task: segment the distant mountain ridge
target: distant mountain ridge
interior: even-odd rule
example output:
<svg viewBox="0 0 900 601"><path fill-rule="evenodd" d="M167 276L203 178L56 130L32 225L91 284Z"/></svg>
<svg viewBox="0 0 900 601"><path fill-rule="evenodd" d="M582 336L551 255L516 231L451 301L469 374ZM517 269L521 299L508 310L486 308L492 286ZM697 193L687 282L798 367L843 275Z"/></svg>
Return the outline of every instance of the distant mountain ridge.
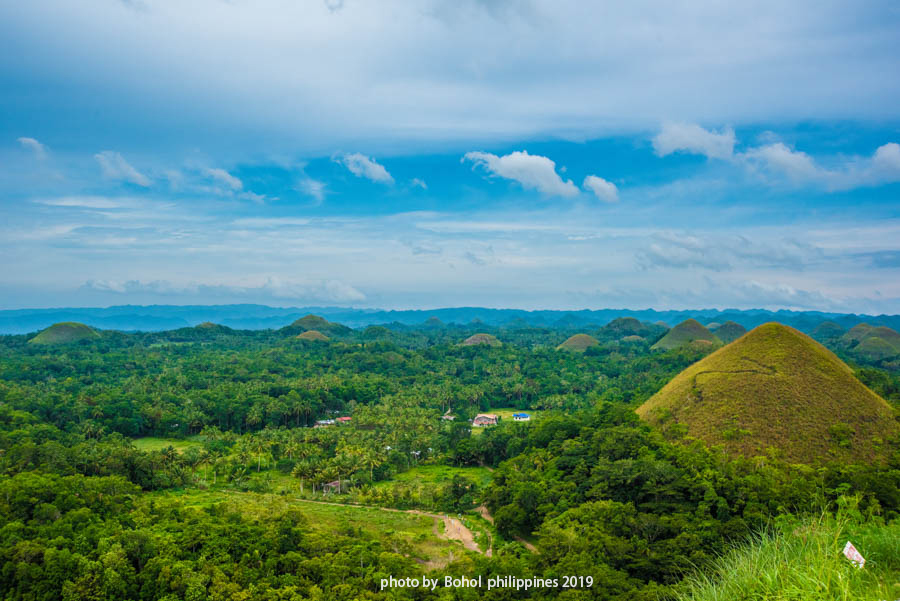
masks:
<svg viewBox="0 0 900 601"><path fill-rule="evenodd" d="M474 319L491 326L523 327L548 327L577 330L603 326L618 318L629 317L645 322L664 322L672 326L688 319L696 319L702 323L734 321L748 330L770 321L777 321L805 332L811 332L824 321L832 321L847 330L861 323L900 329L900 315L877 316L820 312L815 311L708 309L659 311L655 310L609 309L575 311L502 309L467 307L415 310L352 309L336 307L271 307L263 305L242 304L238 305L127 305L98 308L19 309L0 311L0 334L24 334L38 331L60 322L80 322L95 328L126 331L160 331L196 326L204 322L211 322L235 329L280 329L309 314L319 315L331 322L355 328L396 323L419 327L429 320L429 327L438 327L442 324L470 324Z"/></svg>

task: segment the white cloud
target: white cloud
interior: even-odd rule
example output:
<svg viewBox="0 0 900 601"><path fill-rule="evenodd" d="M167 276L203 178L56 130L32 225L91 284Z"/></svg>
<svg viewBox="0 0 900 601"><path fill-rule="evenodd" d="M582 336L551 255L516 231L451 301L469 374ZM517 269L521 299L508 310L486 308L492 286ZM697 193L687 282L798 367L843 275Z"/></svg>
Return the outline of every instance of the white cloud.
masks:
<svg viewBox="0 0 900 601"><path fill-rule="evenodd" d="M638 266L642 269L668 268L673 269L708 269L714 271L730 271L737 268L759 268L801 271L821 260L824 253L819 246L790 239L761 240L742 235L728 236L709 234L695 235L665 231L654 233L648 246L635 254Z"/></svg>
<svg viewBox="0 0 900 601"><path fill-rule="evenodd" d="M134 200L127 198L113 198L98 196L67 196L58 198L33 200L34 203L52 206L85 208L90 209L111 209L133 207L137 204Z"/></svg>
<svg viewBox="0 0 900 601"><path fill-rule="evenodd" d="M653 145L657 155L663 156L676 152L686 152L733 162L752 172L765 176L773 183L785 179L795 185L811 185L831 190L843 190L867 186L873 186L900 181L900 144L890 143L879 146L871 157L856 157L844 158L828 167L821 165L811 156L805 152L791 148L784 143L775 139L775 134L768 131L756 137L764 144L752 147L741 153L733 153L737 141L734 131L730 127L718 132L704 129L697 124L674 124L666 124L653 140Z"/></svg>
<svg viewBox="0 0 900 601"><path fill-rule="evenodd" d="M303 226L309 224L310 220L301 218L243 218L232 221L233 224L240 227L257 228L266 228L288 226Z"/></svg>
<svg viewBox="0 0 900 601"><path fill-rule="evenodd" d="M808 184L831 190L843 190L861 187L873 186L900 181L900 145L892 142L878 147L871 157L853 157L829 168L820 165L807 153L792 149L780 142L750 149L738 156L749 169L774 178L785 178L795 184Z"/></svg>
<svg viewBox="0 0 900 601"><path fill-rule="evenodd" d="M220 168L205 168L203 171L204 174L220 184L228 188L233 191L239 191L243 189L243 184L239 178L233 176L225 170Z"/></svg>
<svg viewBox="0 0 900 601"><path fill-rule="evenodd" d="M744 160L748 162L751 167L770 171L787 177L794 182L807 182L828 177L828 173L817 166L813 160L808 154L790 149L784 143L778 142L747 150L742 156Z"/></svg>
<svg viewBox="0 0 900 601"><path fill-rule="evenodd" d="M19 137L17 140L22 147L33 152L36 158L40 160L46 159L47 151L44 145L34 138L28 137Z"/></svg>
<svg viewBox="0 0 900 601"><path fill-rule="evenodd" d="M128 295L148 294L158 296L233 298L285 300L309 303L315 302L348 303L365 300L366 296L353 286L340 280L333 279L309 281L290 281L275 277L268 277L260 284L207 283L191 282L180 284L164 280L143 281L137 280L118 281L114 280L88 280L82 285L82 289Z"/></svg>
<svg viewBox="0 0 900 601"><path fill-rule="evenodd" d="M99 164L104 176L112 180L125 181L143 187L149 187L151 183L149 179L138 171L124 159L120 153L113 151L103 151L93 156Z"/></svg>
<svg viewBox="0 0 900 601"><path fill-rule="evenodd" d="M297 190L313 198L317 204L321 204L323 202L327 192L327 186L325 182L306 177L297 184Z"/></svg>
<svg viewBox="0 0 900 601"><path fill-rule="evenodd" d="M618 190L615 184L595 175L589 175L584 179L583 186L584 188L591 191L599 199L605 202L618 202Z"/></svg>
<svg viewBox="0 0 900 601"><path fill-rule="evenodd" d="M683 152L706 155L708 158L731 159L736 141L735 132L730 127L718 132L707 130L696 124L682 123L667 123L653 140L654 150L658 156L665 156L677 152Z"/></svg>
<svg viewBox="0 0 900 601"><path fill-rule="evenodd" d="M410 186L421 188L423 191L428 189L427 185L425 181L419 178L413 178L410 182Z"/></svg>
<svg viewBox="0 0 900 601"><path fill-rule="evenodd" d="M387 170L373 159L360 153L353 153L344 155L337 160L348 168L352 173L358 177L362 177L378 183L392 184L395 181Z"/></svg>
<svg viewBox="0 0 900 601"><path fill-rule="evenodd" d="M564 180L557 174L555 162L544 156L527 154L527 151L516 151L501 157L490 153L474 151L465 154L463 160L473 161L473 167L482 167L493 175L518 182L526 189L532 189L549 196L573 197L579 193L578 188L569 180Z"/></svg>

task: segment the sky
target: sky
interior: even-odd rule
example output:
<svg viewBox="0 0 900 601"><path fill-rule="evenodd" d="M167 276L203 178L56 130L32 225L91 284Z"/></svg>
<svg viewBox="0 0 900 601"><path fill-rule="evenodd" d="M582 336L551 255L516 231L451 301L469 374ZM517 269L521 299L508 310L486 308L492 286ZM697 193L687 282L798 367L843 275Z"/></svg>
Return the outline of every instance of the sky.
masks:
<svg viewBox="0 0 900 601"><path fill-rule="evenodd" d="M900 5L892 1L842 2L632 2L441 0L367 2L360 0L36 0L0 4L0 309L151 304L259 303L280 306L326 305L381 308L476 306L532 309L633 308L786 308L879 314L900 312Z"/></svg>

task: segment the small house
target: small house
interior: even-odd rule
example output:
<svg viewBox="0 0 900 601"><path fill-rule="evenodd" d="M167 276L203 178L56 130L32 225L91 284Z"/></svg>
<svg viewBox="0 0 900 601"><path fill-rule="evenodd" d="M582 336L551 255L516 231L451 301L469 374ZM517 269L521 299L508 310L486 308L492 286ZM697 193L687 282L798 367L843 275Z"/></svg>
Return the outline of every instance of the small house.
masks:
<svg viewBox="0 0 900 601"><path fill-rule="evenodd" d="M348 417L344 416L346 417L340 417L336 418L336 422L339 424L346 424L350 422L352 417Z"/></svg>
<svg viewBox="0 0 900 601"><path fill-rule="evenodd" d="M526 413L513 413L513 419L516 421L530 421L530 415Z"/></svg>
<svg viewBox="0 0 900 601"><path fill-rule="evenodd" d="M477 414L473 421L474 426L482 427L496 425L498 422L498 416L494 414Z"/></svg>
<svg viewBox="0 0 900 601"><path fill-rule="evenodd" d="M317 420L313 428L317 428L326 427L336 424L334 419L324 419L322 420Z"/></svg>

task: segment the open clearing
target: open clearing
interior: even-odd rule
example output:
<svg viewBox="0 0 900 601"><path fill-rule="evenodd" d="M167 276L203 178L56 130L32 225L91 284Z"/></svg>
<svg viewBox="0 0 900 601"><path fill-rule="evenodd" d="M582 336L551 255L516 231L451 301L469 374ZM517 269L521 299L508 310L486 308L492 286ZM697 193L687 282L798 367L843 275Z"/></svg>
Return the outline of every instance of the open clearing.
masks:
<svg viewBox="0 0 900 601"><path fill-rule="evenodd" d="M167 491L151 493L147 495L158 502L167 499L178 499L187 506L201 509L220 504L229 505L246 516L254 516L265 519L273 513L280 513L292 507L299 507L308 520L309 527L323 533L349 534L359 531L379 540L388 548L413 558L428 569L435 569L445 566L464 552L463 548L480 553L472 532L456 518L414 510L404 510L299 499L286 496L218 489L214 490Z"/></svg>

